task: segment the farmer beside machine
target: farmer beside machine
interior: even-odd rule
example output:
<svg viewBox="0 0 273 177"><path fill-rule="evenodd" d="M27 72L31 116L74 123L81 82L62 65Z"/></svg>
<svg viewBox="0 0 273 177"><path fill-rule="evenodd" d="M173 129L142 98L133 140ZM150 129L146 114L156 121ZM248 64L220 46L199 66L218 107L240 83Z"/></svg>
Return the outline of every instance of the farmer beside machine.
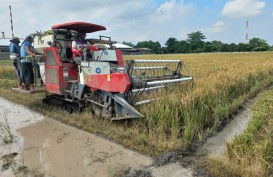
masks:
<svg viewBox="0 0 273 177"><path fill-rule="evenodd" d="M21 76L20 69L21 71L20 66L21 68L19 61L20 63L20 48L19 43L20 45L20 39L17 37L13 37L10 41L9 52L10 50L10 59L13 60L13 64L15 68L17 76L18 82L18 88L22 89L23 88Z"/></svg>
<svg viewBox="0 0 273 177"><path fill-rule="evenodd" d="M184 64L179 60L131 60L124 63L121 51L114 49L113 45L115 42L108 37L104 41L102 36L98 39L91 39L87 41L95 45L86 46L87 48L82 55L73 55L73 51L70 44L74 36L86 33L91 33L107 29L103 26L84 22L73 22L55 25L51 27L51 34L41 33L36 33L34 40L34 49L43 55L44 62L39 62L41 74L46 90L49 94L43 99L43 102L51 105L56 104L68 110L69 112L78 111L88 106L91 106L95 114L107 119L115 120L144 117L135 107L152 101L154 99L138 100L139 96L145 92L155 90L166 87L167 84L178 83L186 81L191 81L193 77L184 75L180 72ZM107 44L109 48L103 47L102 43ZM76 56L81 59L76 62L75 61Z"/></svg>

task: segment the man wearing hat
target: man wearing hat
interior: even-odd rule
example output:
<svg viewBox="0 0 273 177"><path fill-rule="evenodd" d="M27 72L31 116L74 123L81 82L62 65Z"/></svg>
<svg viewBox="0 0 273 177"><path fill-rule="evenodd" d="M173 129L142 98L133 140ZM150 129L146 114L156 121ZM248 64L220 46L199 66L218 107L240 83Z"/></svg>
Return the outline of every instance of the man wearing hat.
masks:
<svg viewBox="0 0 273 177"><path fill-rule="evenodd" d="M21 75L22 81L25 87L24 89L27 90L34 91L34 75L32 62L35 56L35 51L32 44L34 39L33 36L29 35L28 35L23 43L22 43L20 51L22 59L20 60L21 64Z"/></svg>
<svg viewBox="0 0 273 177"><path fill-rule="evenodd" d="M22 84L22 80L20 76L20 61L19 63L20 57L20 49L19 45L20 41L18 37L14 37L9 41L11 42L9 47L10 55L10 59L14 60L13 61L13 64L16 70L17 75L18 79L18 86L19 88L23 88Z"/></svg>

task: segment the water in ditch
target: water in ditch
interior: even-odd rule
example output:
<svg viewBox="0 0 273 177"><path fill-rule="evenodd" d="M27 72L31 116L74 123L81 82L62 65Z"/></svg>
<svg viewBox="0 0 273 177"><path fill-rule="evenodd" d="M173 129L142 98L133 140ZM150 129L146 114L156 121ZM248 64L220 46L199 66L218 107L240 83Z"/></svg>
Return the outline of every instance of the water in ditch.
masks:
<svg viewBox="0 0 273 177"><path fill-rule="evenodd" d="M223 156L225 154L226 148L226 142L227 142L231 141L234 137L242 133L246 128L249 122L252 118L252 113L250 109L250 108L254 101L253 100L248 102L245 106L244 110L242 110L239 114L235 115L229 123L219 132L214 136L208 139L202 148L208 150L211 155Z"/></svg>

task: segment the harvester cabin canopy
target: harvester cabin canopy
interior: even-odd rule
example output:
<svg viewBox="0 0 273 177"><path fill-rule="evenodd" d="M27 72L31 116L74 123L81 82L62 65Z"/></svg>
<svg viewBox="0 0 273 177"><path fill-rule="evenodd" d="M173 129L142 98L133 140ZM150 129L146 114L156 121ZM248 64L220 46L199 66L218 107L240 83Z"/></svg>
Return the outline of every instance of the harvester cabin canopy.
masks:
<svg viewBox="0 0 273 177"><path fill-rule="evenodd" d="M84 22L70 22L66 23L63 23L54 25L50 28L53 30L44 31L46 32L41 32L33 33L34 39L34 47L37 52L42 54L44 51L44 49L50 46L53 47L57 47L59 56L63 59L70 58L71 54L66 54L67 50L68 51L72 49L69 49L69 40L78 36L78 33L91 33L99 31L106 30L106 27L96 24Z"/></svg>
<svg viewBox="0 0 273 177"><path fill-rule="evenodd" d="M68 22L70 23L65 23L54 25L50 28L53 29L61 29L72 30L82 33L90 33L98 31L106 30L106 27L96 24L89 23L85 22Z"/></svg>
<svg viewBox="0 0 273 177"><path fill-rule="evenodd" d="M50 29L57 30L59 31L56 33L63 33L60 31L65 30L64 32L65 34L68 30L72 36L76 36L78 32L79 33L91 33L99 31L106 30L106 27L96 24L84 22L68 22L70 23L65 23L54 25ZM85 39L91 44L108 44L112 49L113 44L117 43L116 41L112 41L111 38L112 37L104 36L100 36L100 38L98 39Z"/></svg>

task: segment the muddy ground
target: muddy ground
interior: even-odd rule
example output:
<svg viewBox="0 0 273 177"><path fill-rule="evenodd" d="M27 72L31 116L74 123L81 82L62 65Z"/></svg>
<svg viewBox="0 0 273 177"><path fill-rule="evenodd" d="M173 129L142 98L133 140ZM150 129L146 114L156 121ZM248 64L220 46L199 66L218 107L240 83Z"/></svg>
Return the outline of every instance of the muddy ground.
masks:
<svg viewBox="0 0 273 177"><path fill-rule="evenodd" d="M184 151L170 152L161 157L154 159L125 148L109 140L80 130L45 117L22 106L0 98L0 121L2 124L7 120L10 130L15 136L14 142L8 145L2 143L0 146L0 164L2 168L0 172L0 177L12 176L15 172L14 168L11 164L21 167L39 171L42 174L49 177L54 176L58 177L67 176L98 176L102 177L118 175L128 177L152 177L201 176L210 176L202 169L202 162L207 154L218 155L224 155L225 149L225 141L229 141L236 135L242 132L245 128L252 116L250 111L246 109L240 112L231 122L226 125L224 129L215 136L208 139L203 146L195 144L200 147L194 151ZM249 108L250 103L245 108ZM16 163L6 163L11 161Z"/></svg>
<svg viewBox="0 0 273 177"><path fill-rule="evenodd" d="M181 169L189 169L189 171L182 173L186 176L211 177L211 175L204 169L204 165L203 163L205 159L209 156L225 156L226 148L225 144L233 139L237 135L243 132L247 126L247 125L252 118L252 113L250 108L253 104L255 100L250 100L239 110L236 113L236 115L230 117L230 120L227 122L223 122L220 128L218 129L222 129L217 134L213 135L205 135L208 137L202 137L206 140L201 144L196 142L193 146L191 151L186 151L182 150L174 152L170 152L166 154L161 157L154 159L153 166L165 168L171 164L175 164L179 165ZM153 176L148 169L134 170L130 169L125 176L128 177L135 177L140 176L147 177L151 177ZM178 175L174 173L174 175L168 175L173 177L184 176L182 175ZM166 177L168 176L166 173Z"/></svg>

